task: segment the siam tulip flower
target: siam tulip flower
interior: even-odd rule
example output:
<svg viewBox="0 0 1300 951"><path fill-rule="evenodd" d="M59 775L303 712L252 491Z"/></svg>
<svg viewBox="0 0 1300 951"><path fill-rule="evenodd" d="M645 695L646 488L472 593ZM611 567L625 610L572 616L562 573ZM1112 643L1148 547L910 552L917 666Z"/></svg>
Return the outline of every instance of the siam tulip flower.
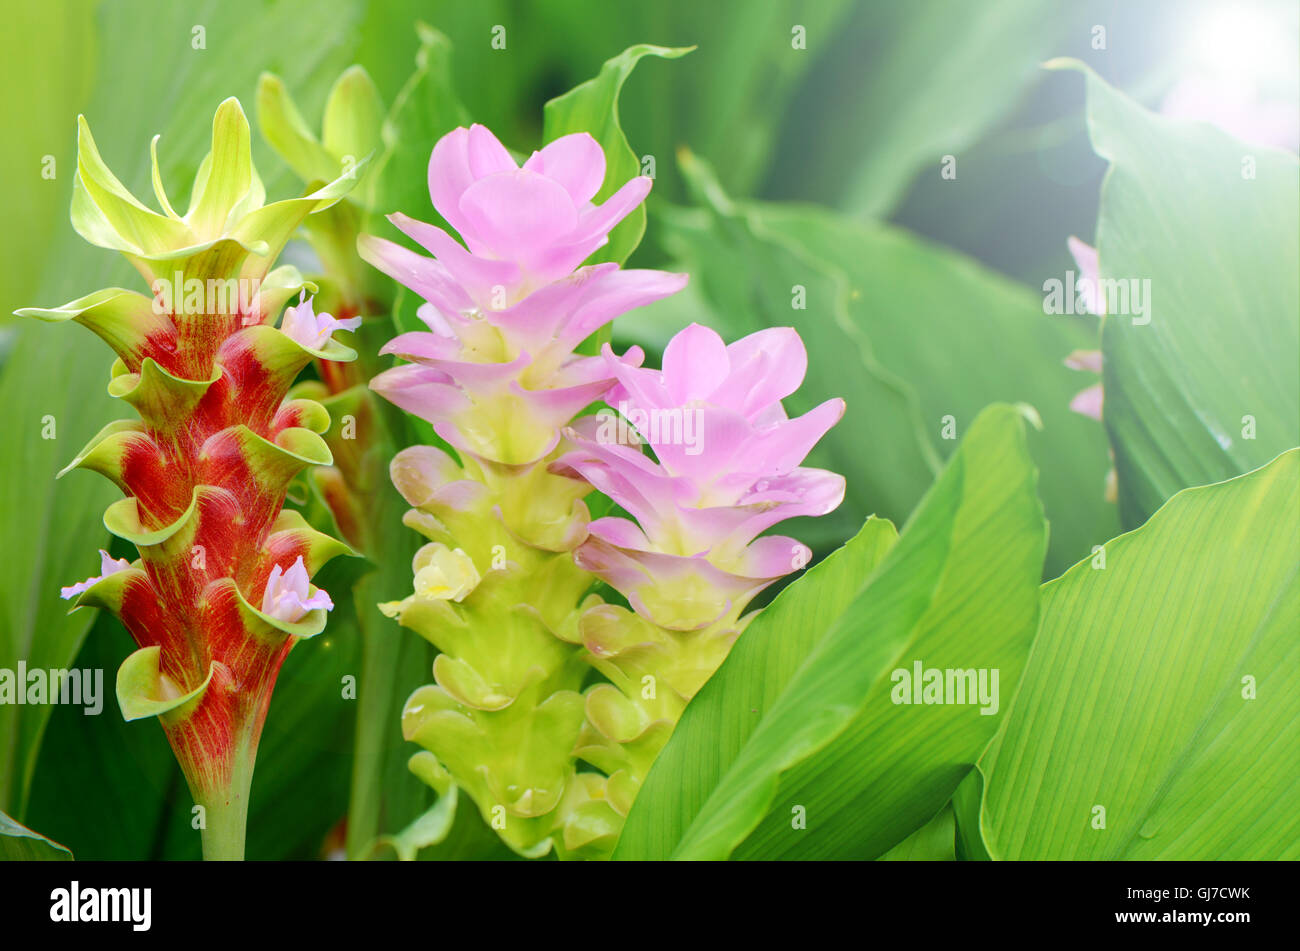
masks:
<svg viewBox="0 0 1300 951"><path fill-rule="evenodd" d="M249 788L259 739L279 669L291 647L323 630L331 600L307 581L324 562L348 547L311 528L300 514L282 509L290 480L307 467L332 461L321 435L330 426L329 414L318 402L286 397L295 376L312 359L351 360L356 353L330 338L306 343L275 327L276 313L305 283L293 268L270 269L276 256L302 219L332 205L351 185L343 178L294 199L269 204L251 160L248 124L237 100L229 99L216 110L211 152L202 163L187 214L179 215L169 203L155 160L153 182L161 213L150 210L126 191L101 158L83 118L71 218L77 231L94 244L121 251L151 284L153 296L110 287L56 308L18 311L49 322L78 321L99 335L117 354L108 393L130 404L138 417L108 424L64 469L88 468L113 480L126 494L103 517L107 530L135 545L141 557L131 564L104 558L102 575L63 590L79 606L105 607L119 617L138 646L117 672L117 697L126 720L158 716L197 804L204 808L203 847L206 858L242 858ZM212 286L241 290L214 297Z"/></svg>
<svg viewBox="0 0 1300 951"><path fill-rule="evenodd" d="M101 572L99 576L95 576L71 586L61 587L61 597L65 600L75 597L109 576L130 568L131 564L125 559L114 559L105 551L101 549L99 553L101 557Z"/></svg>
<svg viewBox="0 0 1300 951"><path fill-rule="evenodd" d="M598 207L591 202L605 180L606 160L600 145L586 132L563 136L536 152L520 167L493 134L480 124L454 130L436 143L429 166L429 189L434 208L459 234L466 247L462 248L443 230L396 214L393 223L436 256L453 280L482 309L497 310L569 274L608 240L608 232L647 197L653 181L644 175L628 181Z"/></svg>
<svg viewBox="0 0 1300 951"><path fill-rule="evenodd" d="M714 331L694 323L674 337L665 350L663 372L630 367L605 354L620 383L608 397L631 418L643 420L637 430L659 460L653 462L638 448L607 439L607 422L585 418L574 431L581 448L561 458L552 469L577 474L622 506L635 520L605 517L590 524L590 537L577 552L578 562L624 593L645 619L675 630L696 630L740 609L764 586L788 573L811 553L794 539L757 535L789 517L825 515L841 503L845 488L843 476L798 465L821 437L843 416L844 401L832 398L796 420L787 418L779 400L794 392L806 372L806 351L794 329L765 329L727 346ZM709 578L718 596L712 602L682 601L674 590L694 573ZM695 414L701 439L695 448L680 436L674 420Z"/></svg>
<svg viewBox="0 0 1300 951"><path fill-rule="evenodd" d="M833 398L795 419L788 418L780 402L801 384L807 368L806 350L794 329L764 329L727 346L711 329L692 324L672 339L665 351L662 372L625 365L606 349L605 356L619 383L608 396L655 454L652 461L638 446L611 438L610 418L584 417L569 433L576 447L551 465L552 472L583 478L632 516L597 518L575 556L576 563L621 592L633 609L598 603L582 613L577 633L593 664L612 681L586 692L587 729L579 753L610 777L600 796L609 807L593 801L583 805L589 824L605 823L611 838L642 780L688 701L720 665L749 619L741 616L754 596L776 580L806 564L811 552L794 538L759 534L790 517L824 515L839 506L846 488L842 475L800 465L817 441L843 416L844 401ZM697 417L695 441L683 438L691 414Z"/></svg>
<svg viewBox="0 0 1300 951"><path fill-rule="evenodd" d="M575 775L573 752L583 725L583 664L575 644L578 614L594 578L575 564L571 553L585 538L590 517L582 498L592 490L585 481L547 469L558 456L574 448L563 439L563 428L614 385L612 365L637 366L644 356L636 347L622 357L576 354L577 346L621 313L673 293L684 285L686 276L581 263L647 194L649 179L633 179L597 208L591 201L605 178L605 154L588 134L566 135L533 154L520 168L490 132L479 126L452 131L435 146L428 168L434 208L459 232L464 245L438 227L393 214L389 220L436 257L430 258L378 237L361 238L361 256L425 300L418 313L429 330L398 335L383 350L406 361L373 380L375 392L429 423L457 454L424 445L405 449L391 463L392 482L412 507L403 520L431 541L415 556L413 594L380 608L437 646L434 680L411 695L403 714L403 733L426 749L411 760L411 768L439 791L451 777L510 846L525 855L578 853L588 841L567 808L590 782Z"/></svg>
<svg viewBox="0 0 1300 951"><path fill-rule="evenodd" d="M306 297L296 306L290 306L285 309L281 324L281 330L292 339L308 350L320 350L329 342L334 331L339 329L354 330L361 326L362 318L358 317L340 320L326 313L315 315L312 304L312 298Z"/></svg>
<svg viewBox="0 0 1300 951"><path fill-rule="evenodd" d="M603 358L573 354L582 341L623 312L673 294L686 284L686 275L623 269L611 263L574 270L591 252L606 243L609 230L639 204L649 190L649 178L632 179L598 208L589 203L604 178L605 158L600 146L586 133L564 136L533 155L520 169L488 129L478 126L452 131L435 146L429 168L430 192L436 210L460 230L468 251L441 229L395 214L389 220L437 257L431 260L381 238L364 237L359 246L363 258L421 295L427 303L418 312L431 331L402 334L383 349L411 362L380 375L371 387L400 407L431 422L439 435L458 449L507 466L533 463L555 449L559 428L604 393L612 382ZM624 358L638 364L644 355L635 346Z"/></svg>

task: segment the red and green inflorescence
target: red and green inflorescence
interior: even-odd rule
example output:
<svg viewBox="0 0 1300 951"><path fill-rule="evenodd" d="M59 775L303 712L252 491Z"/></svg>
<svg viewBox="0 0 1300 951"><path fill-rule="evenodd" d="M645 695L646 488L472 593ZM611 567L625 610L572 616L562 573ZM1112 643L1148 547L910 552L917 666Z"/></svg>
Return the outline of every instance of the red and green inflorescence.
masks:
<svg viewBox="0 0 1300 951"><path fill-rule="evenodd" d="M135 545L139 556L134 562L104 560L105 573L66 590L76 606L106 607L119 617L139 647L117 673L117 696L126 719L158 715L197 801L209 812L204 854L239 854L254 755L278 672L293 643L322 631L331 602L307 581L326 560L349 549L283 507L289 482L306 467L332 462L323 436L330 424L329 412L313 400L286 398L295 377L312 360L347 361L356 353L331 337L340 322L312 312L309 300L287 310L281 327L274 326L281 309L306 286L295 268L270 266L305 216L328 207L346 193L352 180L344 177L303 197L265 204L265 193L251 161L248 124L237 100L229 99L216 112L211 152L200 167L186 215L174 212L163 188L154 151L153 182L162 213L152 211L132 196L101 160L85 120L81 121L72 216L74 226L89 242L122 252L150 284L150 294L109 287L58 308L19 311L47 321L75 320L98 334L117 354L107 390L132 406L137 417L108 424L67 466L97 471L117 484L126 496L108 508L103 521L112 534Z"/></svg>

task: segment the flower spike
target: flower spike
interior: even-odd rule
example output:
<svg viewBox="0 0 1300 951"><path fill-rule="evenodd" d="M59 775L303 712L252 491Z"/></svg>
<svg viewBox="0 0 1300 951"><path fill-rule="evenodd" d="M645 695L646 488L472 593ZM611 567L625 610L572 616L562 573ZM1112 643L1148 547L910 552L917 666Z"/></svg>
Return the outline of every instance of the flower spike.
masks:
<svg viewBox="0 0 1300 951"><path fill-rule="evenodd" d="M130 404L138 418L111 423L68 466L92 469L113 480L127 496L108 508L104 521L110 532L135 545L141 557L133 563L101 553L101 575L61 590L75 605L105 607L119 617L139 647L123 664L116 680L119 703L126 719L158 716L196 801L204 810L203 843L206 858L242 858L249 788L260 734L280 666L295 642L320 632L333 601L308 580L324 560L349 549L283 509L288 483L306 467L329 463L332 455L320 435L330 424L327 409L309 400L285 398L295 376L312 358L347 361L356 354L329 336L348 322L313 314L308 300L274 328L279 308L306 285L293 268L272 269L275 257L303 218L332 206L353 184L343 176L305 196L269 204L251 158L248 125L238 101L230 98L216 110L211 153L202 161L185 216L173 210L158 174L154 141L154 190L163 211L154 212L128 192L103 161L82 118L72 213L74 227L88 242L122 252L150 283L151 297L111 287L56 308L18 311L48 321L77 320L99 335L116 353L108 394Z"/></svg>
<svg viewBox="0 0 1300 951"><path fill-rule="evenodd" d="M415 557L413 594L380 608L439 648L433 683L416 691L406 703L402 732L424 748L410 767L438 789L451 777L510 846L523 855L576 855L588 842L576 832L574 806L591 798L591 779L575 774L575 754L584 724L583 680L586 670L576 636L580 608L600 602L587 593L595 578L575 563L572 552L586 537L590 516L582 499L592 488L583 480L550 471L549 464L574 449L563 431L585 407L600 400L616 379L609 361L637 367L644 357L636 347L621 357L577 354L578 345L621 313L674 293L686 283L685 275L621 269L615 264L579 266L649 191L650 179L632 179L599 207L591 203L606 174L601 147L586 134L564 136L534 154L520 167L486 127L455 129L436 144L429 165L430 195L439 214L459 232L460 242L442 229L396 214L389 219L433 258L369 235L357 243L362 257L424 299L419 315L428 330L399 335L383 350L406 361L374 378L372 390L430 424L458 456L427 445L405 449L392 461L391 480L412 507L403 521L430 540Z"/></svg>

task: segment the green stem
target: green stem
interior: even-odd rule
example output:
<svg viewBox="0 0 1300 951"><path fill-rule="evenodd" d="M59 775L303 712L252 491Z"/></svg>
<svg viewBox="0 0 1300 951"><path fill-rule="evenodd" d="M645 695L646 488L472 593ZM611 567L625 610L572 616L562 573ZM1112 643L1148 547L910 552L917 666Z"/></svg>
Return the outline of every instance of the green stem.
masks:
<svg viewBox="0 0 1300 951"><path fill-rule="evenodd" d="M226 788L212 791L203 797L195 796L196 803L204 807L204 825L201 831L203 860L208 861L240 861L244 859L249 796L257 748L255 742L251 744L236 744L232 749L230 781Z"/></svg>

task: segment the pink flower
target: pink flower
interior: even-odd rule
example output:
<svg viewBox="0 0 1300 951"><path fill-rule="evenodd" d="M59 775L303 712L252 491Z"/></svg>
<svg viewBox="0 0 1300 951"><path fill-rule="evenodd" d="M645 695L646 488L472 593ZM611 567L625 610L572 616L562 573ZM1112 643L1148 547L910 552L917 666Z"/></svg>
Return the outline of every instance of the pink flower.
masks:
<svg viewBox="0 0 1300 951"><path fill-rule="evenodd" d="M292 623L297 622L310 610L321 608L329 612L335 606L325 590L317 589L312 595L307 571L301 554L287 571L283 571L278 564L273 567L268 578L262 604L262 612L275 619Z"/></svg>
<svg viewBox="0 0 1300 951"><path fill-rule="evenodd" d="M429 187L433 205L464 241L464 247L440 228L397 214L389 217L394 224L435 256L442 266L436 271L424 268L424 281L438 286L438 292L424 297L437 305L444 291L457 298L452 309L460 309L466 295L481 310L500 310L534 290L570 274L589 255L607 242L609 231L642 202L651 189L652 180L644 176L630 180L598 207L591 202L605 178L606 162L602 148L588 133L563 136L533 154L520 168L488 128L478 125L451 131L436 144L429 165ZM393 260L392 243L372 238L362 242L363 257L405 284L405 278L389 268L401 266L400 254Z"/></svg>
<svg viewBox="0 0 1300 951"><path fill-rule="evenodd" d="M534 462L555 449L561 427L606 392L613 381L605 357L574 355L577 345L618 315L681 290L687 276L648 270L623 270L611 263L573 269L607 239L608 231L645 197L649 179L633 179L599 208L590 203L605 174L605 158L598 144L588 134L569 135L549 144L519 168L487 128L476 126L451 132L435 146L429 167L431 196L439 212L462 234L468 250L439 228L397 214L390 217L395 224L436 256L434 260L377 237L363 236L358 245L362 258L419 294L427 303L417 312L430 331L402 334L382 350L410 362L376 376L371 388L400 407L431 422L438 434L459 450L511 466ZM623 360L638 366L644 355L634 346Z"/></svg>
<svg viewBox="0 0 1300 951"><path fill-rule="evenodd" d="M339 329L354 330L362 325L362 317L339 320L326 313L315 315L311 297L305 297L298 305L285 308L280 330L307 349L316 350L323 348L330 339L334 331Z"/></svg>
<svg viewBox="0 0 1300 951"><path fill-rule="evenodd" d="M666 626L661 606L690 599L670 596L665 588L704 579L725 598L707 608L699 620L706 624L724 610L739 608L771 581L807 563L810 552L795 540L779 536L755 537L780 521L797 516L818 516L835 509L843 499L846 481L836 473L799 466L812 447L844 415L844 401L835 398L792 420L779 402L801 384L808 364L803 343L792 328L762 330L727 346L713 330L694 324L677 334L665 350L663 372L632 367L605 351L610 370L619 381L608 397L655 453L657 463L616 435L620 429L611 415L582 418L570 434L580 448L557 460L552 471L580 476L616 502L636 520L606 517L592 522L588 541L575 553L580 564L623 592L637 611Z"/></svg>
<svg viewBox="0 0 1300 951"><path fill-rule="evenodd" d="M61 598L68 600L87 590L95 584L107 577L130 567L130 562L125 559L114 559L105 551L101 549L99 553L101 557L101 574L70 586L61 588Z"/></svg>

